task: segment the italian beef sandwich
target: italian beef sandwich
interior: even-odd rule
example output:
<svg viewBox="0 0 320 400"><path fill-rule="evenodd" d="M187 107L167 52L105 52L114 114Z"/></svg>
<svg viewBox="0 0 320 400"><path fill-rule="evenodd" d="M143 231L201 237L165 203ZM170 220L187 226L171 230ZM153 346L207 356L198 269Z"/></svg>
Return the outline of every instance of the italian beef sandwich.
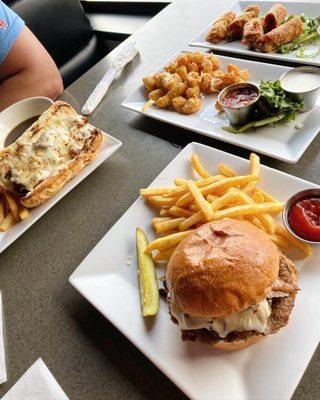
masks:
<svg viewBox="0 0 320 400"><path fill-rule="evenodd" d="M288 323L298 288L295 265L283 255L264 232L244 221L228 219L210 222L200 227L182 241L175 250L169 262L165 282L168 296L169 312L174 323L178 324L182 332L182 340L202 342L224 350L238 350L249 346L259 341L265 336L276 332Z"/></svg>
<svg viewBox="0 0 320 400"><path fill-rule="evenodd" d="M0 151L0 191L8 191L13 193L25 207L31 208L42 204L60 190L70 179L76 175L88 164L93 161L99 150L104 136L100 130L89 125L86 118L77 114L75 110L68 104L57 100L48 110L44 112L34 124L29 128L12 144Z"/></svg>

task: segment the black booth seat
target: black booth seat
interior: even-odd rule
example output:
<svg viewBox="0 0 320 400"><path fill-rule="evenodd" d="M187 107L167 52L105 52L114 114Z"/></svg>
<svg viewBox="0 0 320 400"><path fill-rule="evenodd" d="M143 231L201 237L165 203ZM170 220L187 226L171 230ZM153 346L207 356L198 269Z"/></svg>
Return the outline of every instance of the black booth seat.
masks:
<svg viewBox="0 0 320 400"><path fill-rule="evenodd" d="M16 12L25 22L29 28L41 42L50 54L56 63L59 69L63 79L65 87L69 85L79 77L112 50L107 42L97 37L79 1L77 0L4 0L4 2Z"/></svg>

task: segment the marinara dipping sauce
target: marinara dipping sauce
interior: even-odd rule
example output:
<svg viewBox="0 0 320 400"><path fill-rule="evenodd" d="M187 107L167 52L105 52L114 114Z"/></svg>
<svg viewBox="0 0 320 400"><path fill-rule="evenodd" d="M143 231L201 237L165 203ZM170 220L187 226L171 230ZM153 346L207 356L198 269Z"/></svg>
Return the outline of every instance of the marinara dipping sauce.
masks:
<svg viewBox="0 0 320 400"><path fill-rule="evenodd" d="M257 91L250 87L241 87L237 88L234 88L234 89L227 92L223 98L223 104L227 107L234 108L246 106L252 103L257 99L258 95Z"/></svg>
<svg viewBox="0 0 320 400"><path fill-rule="evenodd" d="M291 207L289 211L288 220L291 227L299 236L307 240L316 242L320 240L320 197L312 195L300 199L294 203Z"/></svg>

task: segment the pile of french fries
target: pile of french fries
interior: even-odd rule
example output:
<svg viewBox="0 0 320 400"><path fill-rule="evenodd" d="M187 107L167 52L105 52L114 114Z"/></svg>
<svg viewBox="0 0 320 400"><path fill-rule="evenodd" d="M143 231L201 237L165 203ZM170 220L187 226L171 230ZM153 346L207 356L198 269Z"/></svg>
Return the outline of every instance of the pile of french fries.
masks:
<svg viewBox="0 0 320 400"><path fill-rule="evenodd" d="M6 192L0 194L0 232L5 232L9 230L12 226L21 221L29 217L29 213L28 209L21 205L19 201L10 193L6 191Z"/></svg>
<svg viewBox="0 0 320 400"><path fill-rule="evenodd" d="M159 217L153 218L152 225L155 231L160 237L150 243L146 251L151 253L157 251L153 256L156 262L170 259L173 252L178 244L198 227L208 222L225 218L234 218L247 221L267 233L271 240L282 250L295 246L302 250L306 256L310 256L312 251L309 245L299 240L283 227L276 223L275 218L282 210L285 203L277 200L273 196L257 187L260 180L260 158L254 152L250 156L250 170L248 175L239 175L229 166L223 163L218 165L218 173L213 175L205 170L197 154L192 154L191 163L193 168L199 176L199 180L174 179L174 187L153 187L140 190L140 195L151 204L160 207Z"/></svg>

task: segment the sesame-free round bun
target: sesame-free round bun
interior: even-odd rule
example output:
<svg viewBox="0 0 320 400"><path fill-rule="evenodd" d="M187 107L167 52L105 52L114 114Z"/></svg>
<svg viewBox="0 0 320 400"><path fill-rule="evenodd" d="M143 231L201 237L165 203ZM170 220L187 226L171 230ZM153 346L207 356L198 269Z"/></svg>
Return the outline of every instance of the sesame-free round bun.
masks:
<svg viewBox="0 0 320 400"><path fill-rule="evenodd" d="M232 351L236 351L241 350L250 346L258 342L264 338L265 337L261 334L256 334L244 339L235 340L230 342L227 342L222 340L214 344L213 343L213 347L221 350Z"/></svg>
<svg viewBox="0 0 320 400"><path fill-rule="evenodd" d="M171 299L181 312L197 316L218 318L227 316L259 303L265 298L272 285L278 277L279 267L279 253L277 248L265 233L249 223L231 219L226 219L218 221L210 222L197 229L180 243L172 255L168 265L166 279Z"/></svg>

